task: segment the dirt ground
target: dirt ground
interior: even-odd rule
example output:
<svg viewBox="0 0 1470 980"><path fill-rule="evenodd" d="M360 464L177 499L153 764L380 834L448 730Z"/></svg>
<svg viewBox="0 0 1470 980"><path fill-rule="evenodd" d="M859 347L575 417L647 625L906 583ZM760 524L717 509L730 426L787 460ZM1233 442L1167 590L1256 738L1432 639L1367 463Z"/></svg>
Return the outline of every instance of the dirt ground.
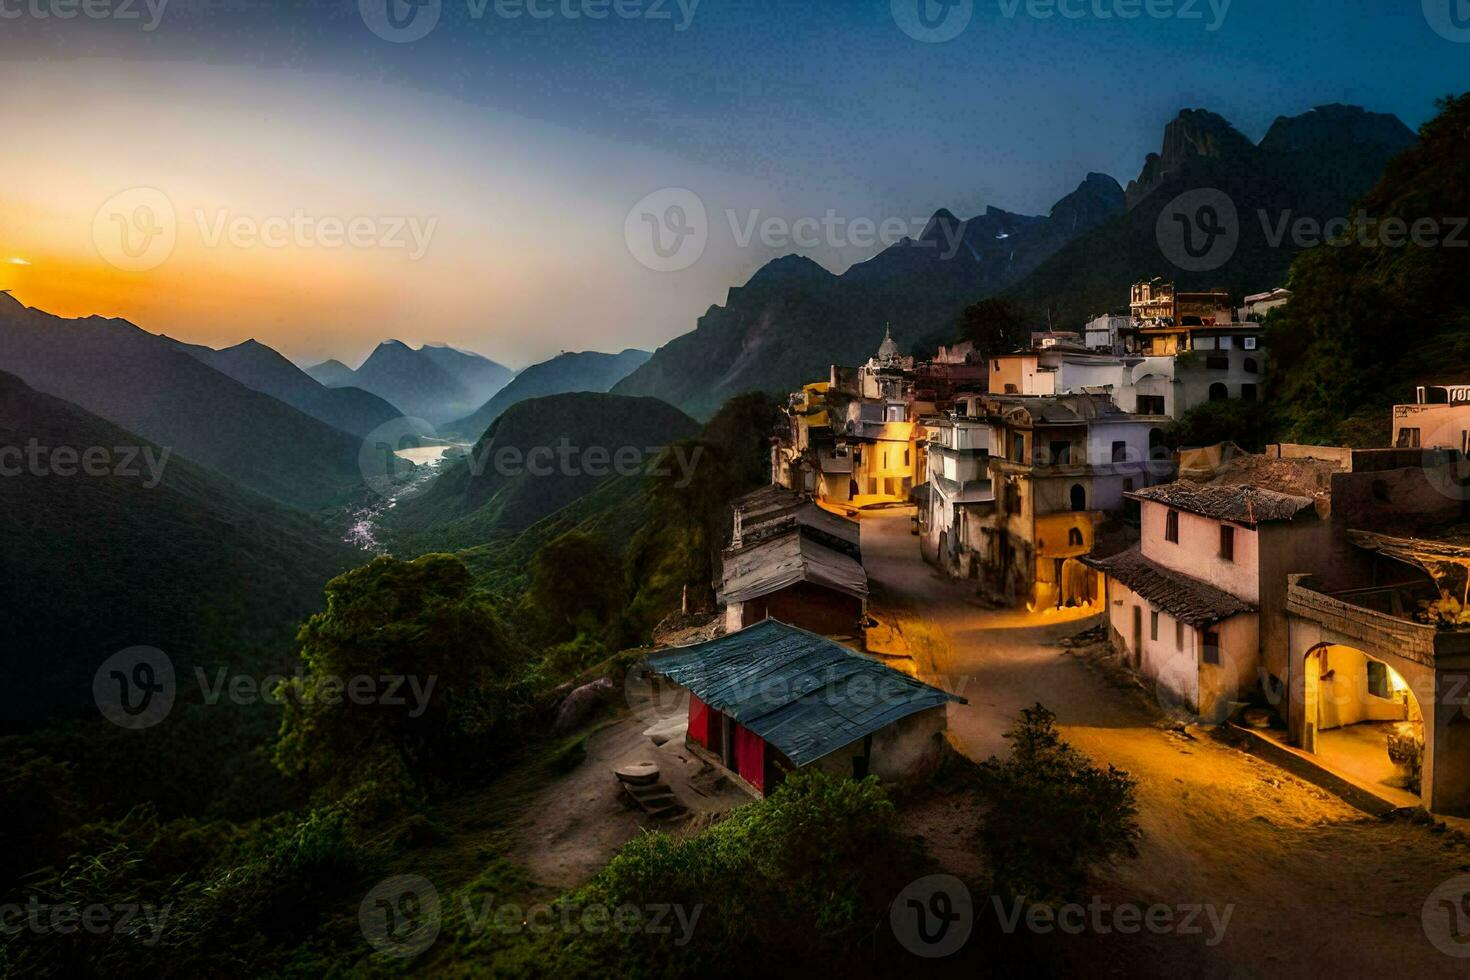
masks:
<svg viewBox="0 0 1470 980"><path fill-rule="evenodd" d="M1098 883L1103 901L1183 906L1208 905L1231 916L1217 945L1205 946L1212 930L1193 936L1144 934L1108 942L1131 971L1163 976L1183 970L1221 977L1269 976L1288 971L1300 976L1465 976L1470 960L1443 953L1432 940L1457 942L1430 894L1443 882L1470 873L1470 853L1460 836L1403 821L1371 818L1318 788L1214 739L1203 729L1173 732L1135 695L1119 689L1060 645L1062 639L1093 624L1074 612L1040 615L988 609L965 584L945 581L921 561L907 511L863 515L863 549L872 584L875 615L905 636L916 673L969 699L950 708L951 733L967 755L978 760L1007 750L1002 734L1023 708L1039 701L1055 713L1067 739L1095 760L1127 770L1139 780L1140 855L1106 872Z"/></svg>
<svg viewBox="0 0 1470 980"><path fill-rule="evenodd" d="M510 827L515 858L538 884L564 889L583 884L604 866L618 848L644 830L666 830L682 834L700 826L699 814L721 813L753 798L686 750L682 735L658 747L644 733L650 722L626 714L588 736L585 758L572 770L540 788ZM613 772L616 767L637 762L656 762L662 778L694 815L692 820L655 821L627 803Z"/></svg>

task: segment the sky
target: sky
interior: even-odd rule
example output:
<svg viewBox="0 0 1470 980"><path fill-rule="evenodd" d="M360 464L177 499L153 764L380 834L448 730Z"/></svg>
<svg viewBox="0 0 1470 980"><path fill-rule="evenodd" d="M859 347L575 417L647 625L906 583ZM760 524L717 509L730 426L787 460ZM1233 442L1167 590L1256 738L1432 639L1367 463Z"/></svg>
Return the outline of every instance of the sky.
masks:
<svg viewBox="0 0 1470 980"><path fill-rule="evenodd" d="M519 368L567 350L653 348L694 327L698 317L773 257L797 251L839 273L922 225L941 206L965 218L991 207L1041 214L1094 170L1128 182L1181 108L1210 108L1258 140L1276 117L1339 101L1395 114L1415 128L1470 76L1470 27L1445 0L492 0L0 0L0 162L0 288L55 314L122 316L150 331L217 347L257 338L304 365L333 356L355 367L381 339L450 343Z"/></svg>

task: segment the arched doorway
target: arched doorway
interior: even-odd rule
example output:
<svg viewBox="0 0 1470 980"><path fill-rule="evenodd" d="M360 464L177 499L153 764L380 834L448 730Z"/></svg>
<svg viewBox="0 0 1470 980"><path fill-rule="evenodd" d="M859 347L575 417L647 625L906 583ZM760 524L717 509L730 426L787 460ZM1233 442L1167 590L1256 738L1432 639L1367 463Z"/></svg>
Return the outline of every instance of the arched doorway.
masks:
<svg viewBox="0 0 1470 980"><path fill-rule="evenodd" d="M1306 653L1304 660L1304 705L1303 748L1321 757L1325 763L1359 780L1419 794L1419 778L1424 742L1423 719L1418 701L1403 676L1389 664L1358 649L1343 645L1321 644Z"/></svg>
<svg viewBox="0 0 1470 980"><path fill-rule="evenodd" d="M1227 386L1223 383L1217 382L1210 385L1208 395L1210 402L1223 402L1228 400L1229 396Z"/></svg>
<svg viewBox="0 0 1470 980"><path fill-rule="evenodd" d="M1072 512L1079 512L1087 510L1086 492L1084 487L1080 484L1074 484L1070 490L1070 504Z"/></svg>

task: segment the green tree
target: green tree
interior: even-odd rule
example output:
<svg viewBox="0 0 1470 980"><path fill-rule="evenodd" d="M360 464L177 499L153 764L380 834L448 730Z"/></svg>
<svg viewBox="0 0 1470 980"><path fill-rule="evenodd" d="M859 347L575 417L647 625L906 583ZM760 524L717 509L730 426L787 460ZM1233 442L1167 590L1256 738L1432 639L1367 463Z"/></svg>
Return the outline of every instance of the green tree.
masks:
<svg viewBox="0 0 1470 980"><path fill-rule="evenodd" d="M625 602L620 558L601 538L573 529L546 544L532 557L530 598L539 618L547 627L546 642L561 642L582 633L600 634Z"/></svg>
<svg viewBox="0 0 1470 980"><path fill-rule="evenodd" d="M1020 722L1004 735L1012 745L1012 757L1004 762L994 756L980 765L979 780L987 808L980 825L980 840L999 894L1041 903L1074 897L1084 888L1093 867L1120 856L1134 856L1140 832L1136 822L1136 782L1129 774L1110 766L1103 771L1062 739L1055 726L1055 716L1039 703L1022 711Z"/></svg>
<svg viewBox="0 0 1470 980"><path fill-rule="evenodd" d="M358 789L389 800L496 757L493 741L515 709L509 679L523 658L510 642L489 599L474 589L469 571L456 557L434 554L407 562L385 557L333 579L327 586L327 608L306 622L298 633L302 673L281 685L284 713L275 752L276 763L288 774L304 776L336 797Z"/></svg>
<svg viewBox="0 0 1470 980"><path fill-rule="evenodd" d="M1411 400L1415 384L1463 380L1470 371L1470 275L1466 275L1468 230L1455 226L1470 210L1470 94L1440 100L1440 114L1420 128L1420 141L1391 161L1379 183L1352 209L1352 224L1341 239L1301 252L1291 269L1292 302L1273 312L1266 330L1273 363L1272 410L1286 441L1387 445L1390 404Z"/></svg>
<svg viewBox="0 0 1470 980"><path fill-rule="evenodd" d="M973 342L980 353L987 357L1012 351L1029 343L1030 330L1024 310L1012 301L998 297L991 297L968 307L962 312L960 324L962 338Z"/></svg>

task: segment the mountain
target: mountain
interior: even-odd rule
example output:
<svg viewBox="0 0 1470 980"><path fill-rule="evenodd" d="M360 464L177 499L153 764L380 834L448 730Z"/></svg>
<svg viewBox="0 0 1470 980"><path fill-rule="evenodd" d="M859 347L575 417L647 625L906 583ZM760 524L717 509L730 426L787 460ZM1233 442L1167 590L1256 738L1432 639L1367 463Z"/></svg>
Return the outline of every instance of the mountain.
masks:
<svg viewBox="0 0 1470 980"><path fill-rule="evenodd" d="M305 373L326 387L333 388L351 386L356 385L356 376L352 369L336 359L330 359L304 369Z"/></svg>
<svg viewBox="0 0 1470 980"><path fill-rule="evenodd" d="M627 349L618 354L594 352L567 352L521 371L500 391L471 415L443 427L446 433L477 439L495 419L511 406L527 399L572 392L606 392L634 370L646 362L651 355L646 351Z"/></svg>
<svg viewBox="0 0 1470 980"><path fill-rule="evenodd" d="M830 363L858 363L872 355L891 320L898 340L908 345L947 335L965 306L1021 280L1061 246L1124 210L1124 192L1117 182L1103 174L1090 174L1074 191L1056 203L1047 216L1024 216L993 207L966 221L945 210L937 212L917 239L907 238L838 276L805 257L790 255L769 262L743 286L730 289L725 306L711 307L693 330L659 349L653 357L612 389L615 394L656 396L700 417L708 417L731 396L748 390L783 391L826 375Z"/></svg>
<svg viewBox="0 0 1470 980"><path fill-rule="evenodd" d="M252 339L235 346L218 350L203 346L171 341L180 349L206 364L255 390L269 395L329 425L360 438L365 437L384 424L402 416L402 412L379 397L356 387L328 387L309 375L273 349Z"/></svg>
<svg viewBox="0 0 1470 980"><path fill-rule="evenodd" d="M1185 110L1166 126L1161 151L1149 154L1138 177L1127 185L1127 209L1064 245L1006 293L1040 317L1048 309L1059 328L1075 328L1091 316L1126 305L1127 290L1132 282L1162 274L1184 289L1227 288L1238 298L1284 283L1299 247L1285 229L1305 217L1321 222L1353 215L1352 205L1381 175L1390 160L1414 144L1415 134L1394 116L1371 113L1357 107L1331 105L1294 117L1279 117L1259 144L1254 144L1219 115L1203 110ZM1238 239L1233 255L1218 267L1196 272L1177 267L1159 246L1159 218L1169 204L1185 192L1206 190L1226 193L1237 210Z"/></svg>
<svg viewBox="0 0 1470 980"><path fill-rule="evenodd" d="M7 294L0 296L0 364L37 390L63 398L98 416L272 498L308 510L344 504L364 487L358 460L360 440L234 379L179 349L173 342L146 332L126 321L96 317L68 320L26 307Z"/></svg>
<svg viewBox="0 0 1470 980"><path fill-rule="evenodd" d="M444 464L443 473L422 493L399 502L384 522L395 552L468 549L518 533L588 493L609 479L643 472L659 448L697 433L699 426L684 413L656 399L596 393L566 393L516 403L493 422L466 458Z"/></svg>
<svg viewBox="0 0 1470 980"><path fill-rule="evenodd" d="M222 658L236 658L257 646L289 639L297 623L319 605L324 582L349 567L358 557L312 518L257 494L59 398L39 392L14 375L0 372L0 447L42 447L38 465L13 456L3 459L10 471L0 481L0 562L6 593L0 608L6 676L25 678L25 697L7 698L4 729L90 704L92 675L109 655L133 645L151 645L169 654L177 671ZM91 453L94 471L68 472Z"/></svg>
<svg viewBox="0 0 1470 980"><path fill-rule="evenodd" d="M355 373L352 383L383 398L409 415L437 425L461 418L476 410L510 381L514 374L510 369L477 355L442 346L427 345L416 350L395 339L381 342Z"/></svg>
<svg viewBox="0 0 1470 980"><path fill-rule="evenodd" d="M1281 440L1370 447L1389 445L1391 405L1414 402L1415 386L1470 383L1470 276L1466 276L1470 233L1470 93L1440 102L1441 113L1422 128L1419 142L1392 161L1378 182L1350 210L1369 214L1376 222L1341 247L1316 248L1299 254L1291 273L1292 301L1267 319L1274 376L1265 413ZM1419 243L1406 239L1403 229L1422 228ZM1443 487L1441 491L1464 498L1464 487ZM1397 230L1386 226L1389 221L1402 222Z"/></svg>

